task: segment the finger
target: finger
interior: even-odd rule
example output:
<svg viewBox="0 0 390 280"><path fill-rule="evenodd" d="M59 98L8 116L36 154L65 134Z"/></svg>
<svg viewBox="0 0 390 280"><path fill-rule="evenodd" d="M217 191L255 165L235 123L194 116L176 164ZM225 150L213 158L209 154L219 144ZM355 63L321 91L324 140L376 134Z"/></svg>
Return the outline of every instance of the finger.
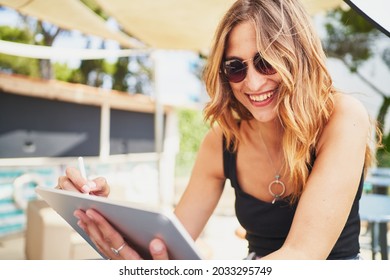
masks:
<svg viewBox="0 0 390 280"><path fill-rule="evenodd" d="M167 249L164 243L164 242L159 239L153 239L150 244L149 247L150 252L154 260L168 260L169 258Z"/></svg>
<svg viewBox="0 0 390 280"><path fill-rule="evenodd" d="M110 192L110 188L108 184L107 183L106 179L102 177L99 177L93 180L94 184L95 182L95 187L90 186L91 188L90 190L92 195L93 193L94 195L107 197L108 196Z"/></svg>
<svg viewBox="0 0 390 280"><path fill-rule="evenodd" d="M106 259L112 259L104 252L109 252L109 247L107 246L103 247L99 244L106 244L103 242L99 242L98 240L102 239L100 238L98 239L94 236L93 231L94 233L93 229L91 234L90 228L90 224L89 226L85 223L80 220L77 223L78 226L88 235L90 239L94 244L100 253L105 256Z"/></svg>
<svg viewBox="0 0 390 280"><path fill-rule="evenodd" d="M66 175L68 178L77 189L81 192L88 193L90 189L90 188L88 185L88 181L82 176L80 171L76 168L72 167L67 167L65 171Z"/></svg>
<svg viewBox="0 0 390 280"><path fill-rule="evenodd" d="M72 191L79 191L77 187L70 181L68 177L64 176L60 176L58 180L58 184L56 188L58 189L62 189Z"/></svg>
<svg viewBox="0 0 390 280"><path fill-rule="evenodd" d="M115 257L118 259L131 260L142 260L141 256L133 249L127 244L126 245L119 253L119 256ZM120 248L119 246L118 248Z"/></svg>
<svg viewBox="0 0 390 280"><path fill-rule="evenodd" d="M63 176L64 180L62 184L59 184L60 187L64 189L75 190L85 193L90 193L95 195L108 197L110 192L110 188L107 183L105 179L101 177L95 179L91 181L87 180L82 176L80 171L73 167L68 167L66 170L66 176ZM64 181L67 179L69 181Z"/></svg>
<svg viewBox="0 0 390 280"><path fill-rule="evenodd" d="M123 243L123 239L119 233L110 225L105 218L96 211L92 209L87 209L86 214L90 220L92 220L94 224L98 227L105 241L110 244L118 246L114 248L116 248L122 245Z"/></svg>
<svg viewBox="0 0 390 280"><path fill-rule="evenodd" d="M98 229L101 235L103 242L108 245L110 251L112 251L107 254L113 259L137 259L137 260L141 259L140 255L133 249L126 244L123 238L111 225L104 217L94 210L88 209L86 212L86 214L90 220L92 220ZM115 254L113 249L119 250L118 254Z"/></svg>
<svg viewBox="0 0 390 280"><path fill-rule="evenodd" d="M78 218L80 220L76 223L78 224L80 228L82 228L101 253L103 255L107 258L112 259L113 252L112 251L110 246L105 241L103 235L96 224L95 224L94 220L88 217L84 211L80 210L76 210L75 212L74 210L74 216Z"/></svg>
<svg viewBox="0 0 390 280"><path fill-rule="evenodd" d="M93 220L90 219L83 210L75 210L73 214L75 217L79 219L79 220L77 223L87 234L91 239L93 239L92 238L96 240L96 239L93 233L94 232L93 227L95 226ZM92 228L92 232L91 230Z"/></svg>

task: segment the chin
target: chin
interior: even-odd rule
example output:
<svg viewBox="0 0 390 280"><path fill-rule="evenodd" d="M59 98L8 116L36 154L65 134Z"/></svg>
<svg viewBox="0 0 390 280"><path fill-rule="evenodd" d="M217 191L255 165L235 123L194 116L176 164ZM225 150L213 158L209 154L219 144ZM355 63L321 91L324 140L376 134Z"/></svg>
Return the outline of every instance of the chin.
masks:
<svg viewBox="0 0 390 280"><path fill-rule="evenodd" d="M254 119L255 120L259 122L265 123L273 121L277 118L278 118L277 114L274 110L271 112L267 112L269 113L264 112L258 113L260 112L251 112Z"/></svg>

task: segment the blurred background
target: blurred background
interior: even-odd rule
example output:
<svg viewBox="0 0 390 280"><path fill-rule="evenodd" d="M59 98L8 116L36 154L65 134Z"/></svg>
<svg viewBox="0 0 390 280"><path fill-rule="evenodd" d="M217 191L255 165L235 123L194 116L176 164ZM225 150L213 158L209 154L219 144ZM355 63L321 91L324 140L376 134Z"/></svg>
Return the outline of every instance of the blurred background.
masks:
<svg viewBox="0 0 390 280"><path fill-rule="evenodd" d="M54 187L67 166L76 165L78 156L84 156L88 176L105 176L112 187L111 198L173 208L185 187L200 143L209 125L203 121L202 110L208 99L201 76L216 25L220 17L234 1L230 0L194 1L165 0L161 1L55 0L0 0L0 259L83 259L96 257L96 253L37 197L34 191L35 186ZM368 18L342 0L323 1L303 0L304 4L311 15L321 38L328 57L328 66L337 88L360 99L384 133L384 147L377 151L378 168L390 168L390 159L387 149L389 142L390 70L390 38ZM240 236L234 210L234 195L230 187L226 187L222 199L198 243L205 258L228 259L243 258L246 253L246 243ZM371 236L362 234L362 242L367 244L368 258L374 257ZM390 5L380 0L372 3L373 10L382 11ZM60 234L65 241L60 250L53 242ZM376 187L368 181L365 186L365 192L372 192ZM222 238L220 232L221 224L227 231ZM387 196L388 187L379 191ZM228 253L223 249L230 244Z"/></svg>

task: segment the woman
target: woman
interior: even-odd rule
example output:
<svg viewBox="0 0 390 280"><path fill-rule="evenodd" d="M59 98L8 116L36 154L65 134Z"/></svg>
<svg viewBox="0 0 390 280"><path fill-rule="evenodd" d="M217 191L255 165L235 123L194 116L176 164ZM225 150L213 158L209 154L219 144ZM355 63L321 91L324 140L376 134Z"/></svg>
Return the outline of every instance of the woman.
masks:
<svg viewBox="0 0 390 280"><path fill-rule="evenodd" d="M364 174L372 159L369 142L371 131L369 116L363 106L355 99L339 92L333 87L331 78L325 66L325 58L320 42L311 25L310 18L297 0L237 0L225 15L218 27L204 75L210 100L205 109L205 116L212 126L202 143L188 186L175 210L176 215L194 239L198 238L219 200L227 178L235 189L237 218L246 231L250 258L276 259L359 259L359 239L360 222L358 214L358 205L362 190ZM76 210L75 215L80 219L79 224L89 235L105 256L111 259L138 259L139 255L125 243L122 237L95 211L87 209L86 213ZM87 183L76 169L68 168L66 177L59 178L59 188L92 191L100 195L109 195L109 186L101 179ZM164 243L156 238L149 246L153 259L168 259L168 254ZM118 248L117 252L112 252L111 247Z"/></svg>

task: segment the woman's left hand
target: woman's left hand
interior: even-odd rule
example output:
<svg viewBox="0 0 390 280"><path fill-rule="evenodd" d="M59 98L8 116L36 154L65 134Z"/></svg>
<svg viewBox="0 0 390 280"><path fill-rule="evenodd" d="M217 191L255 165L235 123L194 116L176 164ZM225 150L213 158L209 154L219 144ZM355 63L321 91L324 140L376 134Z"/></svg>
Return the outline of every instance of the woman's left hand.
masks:
<svg viewBox="0 0 390 280"><path fill-rule="evenodd" d="M138 253L126 243L122 236L116 231L106 219L96 211L92 209L89 209L85 211L77 210L74 212L74 216L79 219L78 224L87 234L98 249L107 259L114 260L126 259L127 260L138 260L142 259ZM149 246L150 253L154 260L168 260L168 255L167 250L165 245L160 239L153 239Z"/></svg>

